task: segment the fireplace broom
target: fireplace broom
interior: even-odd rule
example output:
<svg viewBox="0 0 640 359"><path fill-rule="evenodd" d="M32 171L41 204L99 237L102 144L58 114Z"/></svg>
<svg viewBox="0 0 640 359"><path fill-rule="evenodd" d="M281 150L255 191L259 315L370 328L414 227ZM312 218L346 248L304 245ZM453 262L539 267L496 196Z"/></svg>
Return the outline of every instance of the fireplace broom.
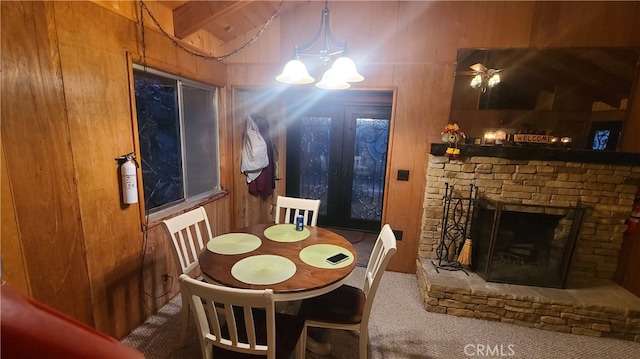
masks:
<svg viewBox="0 0 640 359"><path fill-rule="evenodd" d="M471 238L467 238L464 243L458 257L458 262L462 265L469 266L471 263L472 242Z"/></svg>
<svg viewBox="0 0 640 359"><path fill-rule="evenodd" d="M467 217L465 221L464 231L464 235L466 238L459 253L457 262L458 261L461 265L468 266L471 264L472 252L472 242L471 235L468 235L468 226L471 219L471 211L472 201L475 200L473 192L474 192L474 186L470 185L469 201L468 206L467 213ZM475 187L476 193L477 197L477 187Z"/></svg>

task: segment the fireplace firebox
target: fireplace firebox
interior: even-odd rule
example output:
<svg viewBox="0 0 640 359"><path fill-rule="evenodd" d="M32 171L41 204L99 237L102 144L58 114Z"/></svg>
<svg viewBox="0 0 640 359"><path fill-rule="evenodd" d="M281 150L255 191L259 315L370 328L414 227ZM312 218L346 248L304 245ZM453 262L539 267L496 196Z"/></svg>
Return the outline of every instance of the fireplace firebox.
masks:
<svg viewBox="0 0 640 359"><path fill-rule="evenodd" d="M584 213L584 207L579 204L574 207L563 207L532 204L513 204L480 196L476 202L472 227L473 248L472 269L488 282L495 282L546 287L564 288L572 255Z"/></svg>

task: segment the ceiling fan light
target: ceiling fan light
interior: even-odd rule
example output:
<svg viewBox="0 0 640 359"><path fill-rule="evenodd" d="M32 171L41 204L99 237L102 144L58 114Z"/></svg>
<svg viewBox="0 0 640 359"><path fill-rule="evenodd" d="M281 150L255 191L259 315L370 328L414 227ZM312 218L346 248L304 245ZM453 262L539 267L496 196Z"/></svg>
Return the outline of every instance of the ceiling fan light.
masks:
<svg viewBox="0 0 640 359"><path fill-rule="evenodd" d="M493 87L500 83L500 76L496 73L491 76L491 77L488 81L488 85L489 87Z"/></svg>
<svg viewBox="0 0 640 359"><path fill-rule="evenodd" d="M474 76L474 77L471 81L470 86L475 89L479 88L481 86L482 82L482 78L480 74L478 74Z"/></svg>
<svg viewBox="0 0 640 359"><path fill-rule="evenodd" d="M276 80L283 83L294 84L308 84L313 82L316 80L311 76L310 76L304 63L298 59L293 59L288 62L285 66L282 73L276 77Z"/></svg>
<svg viewBox="0 0 640 359"><path fill-rule="evenodd" d="M316 87L329 90L345 89L350 87L350 84L345 81L333 68L331 68L325 72L320 82L316 83Z"/></svg>
<svg viewBox="0 0 640 359"><path fill-rule="evenodd" d="M342 56L335 61L332 66L332 69L347 82L359 82L364 80L364 78L357 70L356 65L353 60L346 56Z"/></svg>

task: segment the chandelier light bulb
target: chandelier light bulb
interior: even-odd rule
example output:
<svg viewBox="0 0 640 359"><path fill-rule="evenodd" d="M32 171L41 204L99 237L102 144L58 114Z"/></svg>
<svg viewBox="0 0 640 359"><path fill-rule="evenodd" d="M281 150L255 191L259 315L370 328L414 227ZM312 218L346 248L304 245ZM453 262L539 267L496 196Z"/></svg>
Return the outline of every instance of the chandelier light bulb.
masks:
<svg viewBox="0 0 640 359"><path fill-rule="evenodd" d="M288 62L285 66L283 72L278 76L276 78L277 81L290 84L306 84L313 83L316 79L309 75L306 67L302 61L298 59L293 59Z"/></svg>

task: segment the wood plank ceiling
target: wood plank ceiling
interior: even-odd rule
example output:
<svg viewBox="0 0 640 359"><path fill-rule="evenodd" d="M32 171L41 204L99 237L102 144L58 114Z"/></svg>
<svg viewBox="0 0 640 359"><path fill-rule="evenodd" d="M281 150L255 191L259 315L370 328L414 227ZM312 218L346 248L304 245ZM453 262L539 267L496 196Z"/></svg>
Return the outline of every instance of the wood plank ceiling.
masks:
<svg viewBox="0 0 640 359"><path fill-rule="evenodd" d="M233 1L205 1L194 0L190 1L161 1L160 3L173 11L174 33L177 38L183 39L199 30L204 30L226 43L249 31L262 27L280 5L280 1L249 0ZM287 5L282 7L280 13L291 10L301 2L287 1Z"/></svg>

